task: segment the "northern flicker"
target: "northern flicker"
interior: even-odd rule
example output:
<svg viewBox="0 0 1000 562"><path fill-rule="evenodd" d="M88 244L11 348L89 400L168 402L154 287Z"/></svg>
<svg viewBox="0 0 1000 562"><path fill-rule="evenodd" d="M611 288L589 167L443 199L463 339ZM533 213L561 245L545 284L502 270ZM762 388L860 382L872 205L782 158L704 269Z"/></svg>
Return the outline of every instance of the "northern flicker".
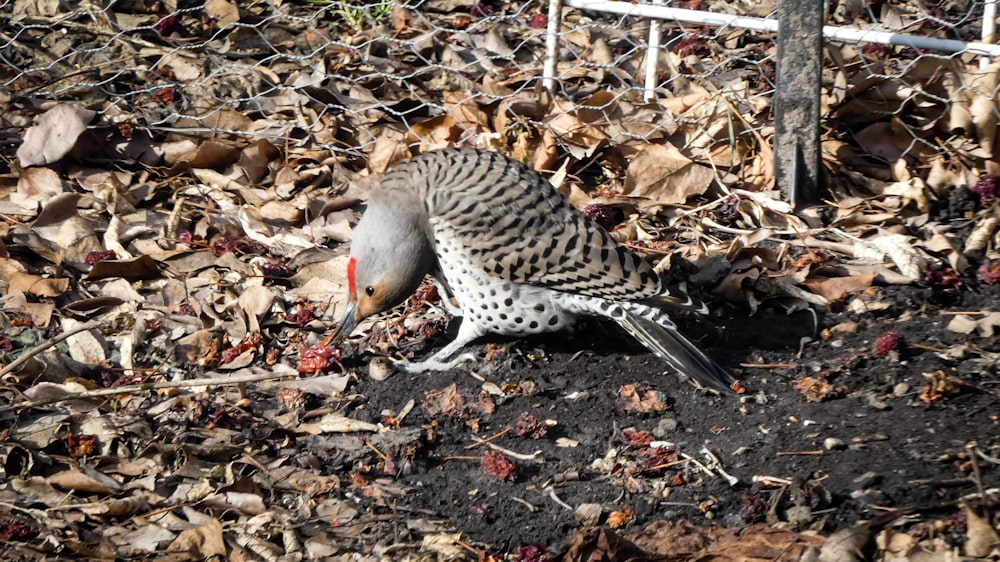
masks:
<svg viewBox="0 0 1000 562"><path fill-rule="evenodd" d="M453 368L470 359L469 354L451 359L465 345L486 334L519 336L560 330L572 324L578 316L594 316L612 319L670 366L703 385L724 391L736 380L677 331L676 326L661 306L692 307L692 300L669 294L651 265L615 241L608 232L570 204L540 175L528 167L500 154L464 149L445 149L426 153L392 168L370 194L367 209L354 231L348 268L349 303L336 337L347 337L360 320L392 308L413 294L427 274L433 274L456 300L462 321L456 338L432 356L419 363L397 363L398 369L411 373Z"/></svg>

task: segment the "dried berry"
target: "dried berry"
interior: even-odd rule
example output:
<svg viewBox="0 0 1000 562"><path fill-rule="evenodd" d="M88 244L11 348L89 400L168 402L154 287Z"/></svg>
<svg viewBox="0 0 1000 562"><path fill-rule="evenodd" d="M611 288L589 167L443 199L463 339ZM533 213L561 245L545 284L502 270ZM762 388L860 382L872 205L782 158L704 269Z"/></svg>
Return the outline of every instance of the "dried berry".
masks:
<svg viewBox="0 0 1000 562"><path fill-rule="evenodd" d="M973 190L979 197L981 202L985 204L1000 197L1000 189L997 182L998 176L994 175L983 175L978 180Z"/></svg>
<svg viewBox="0 0 1000 562"><path fill-rule="evenodd" d="M760 492L746 495L743 499L743 505L740 514L746 524L759 523L765 521L769 506L767 499Z"/></svg>
<svg viewBox="0 0 1000 562"><path fill-rule="evenodd" d="M38 531L27 524L23 524L13 521L5 521L0 524L0 541L6 542L15 541L27 541L34 538L38 535Z"/></svg>
<svg viewBox="0 0 1000 562"><path fill-rule="evenodd" d="M191 231L187 230L183 230L178 233L177 238L178 242L190 245L204 243L204 238L200 235L196 234Z"/></svg>
<svg viewBox="0 0 1000 562"><path fill-rule="evenodd" d="M88 253L85 259L86 263L92 266L103 261L112 261L117 260L117 256L115 252L111 250L104 251L93 251Z"/></svg>
<svg viewBox="0 0 1000 562"><path fill-rule="evenodd" d="M711 48L704 39L697 37L690 37L679 42L673 46L671 50L679 56L684 57L692 55L702 58L710 56L712 53Z"/></svg>
<svg viewBox="0 0 1000 562"><path fill-rule="evenodd" d="M33 318L29 315L18 315L11 319L10 324L13 327L27 327L29 328L34 326Z"/></svg>
<svg viewBox="0 0 1000 562"><path fill-rule="evenodd" d="M652 443L653 439L649 433L644 431L638 431L631 429L625 429L622 433L623 437L630 448L641 449L648 447Z"/></svg>
<svg viewBox="0 0 1000 562"><path fill-rule="evenodd" d="M322 371L328 368L332 362L340 358L341 352L341 347L333 346L328 347L321 344L317 344L301 349L300 354L301 359L297 368L300 373L314 373Z"/></svg>
<svg viewBox="0 0 1000 562"><path fill-rule="evenodd" d="M585 207L583 211L590 218L607 231L611 231L617 225L624 220L624 215L620 209L608 205L600 204L590 204Z"/></svg>
<svg viewBox="0 0 1000 562"><path fill-rule="evenodd" d="M316 319L315 311L311 308L303 307L286 316L286 321L293 324L301 326L305 326Z"/></svg>
<svg viewBox="0 0 1000 562"><path fill-rule="evenodd" d="M237 255L258 252L262 249L252 243L248 238L236 236L229 236L224 238L216 240L212 246L213 252L216 257L221 256L227 253L233 253Z"/></svg>
<svg viewBox="0 0 1000 562"><path fill-rule="evenodd" d="M931 288L940 289L961 288L963 284L960 275L948 266L938 270L927 270L925 274L925 284Z"/></svg>
<svg viewBox="0 0 1000 562"><path fill-rule="evenodd" d="M492 477L498 480L505 481L513 480L516 476L518 471L517 466L505 455L499 451L493 450L489 450L484 453L482 460L482 465L485 472Z"/></svg>
<svg viewBox="0 0 1000 562"><path fill-rule="evenodd" d="M545 546L541 544L536 545L531 545L520 547L516 560L516 562L549 562Z"/></svg>
<svg viewBox="0 0 1000 562"><path fill-rule="evenodd" d="M1000 283L1000 260L986 260L979 268L977 272L981 280L985 283L991 285Z"/></svg>
<svg viewBox="0 0 1000 562"><path fill-rule="evenodd" d="M530 27L534 29L543 29L547 28L548 24L548 19L547 15L543 14L537 14L532 17L530 24Z"/></svg>
<svg viewBox="0 0 1000 562"><path fill-rule="evenodd" d="M175 32L181 30L178 17L175 15L170 15L159 20L153 27L163 36L169 36Z"/></svg>
<svg viewBox="0 0 1000 562"><path fill-rule="evenodd" d="M724 224L732 223L740 218L739 203L744 200L750 199L745 195L731 194L724 199L721 205L716 208L714 212L717 220Z"/></svg>
<svg viewBox="0 0 1000 562"><path fill-rule="evenodd" d="M273 278L286 278L290 277L294 274L294 270L287 265L275 263L269 263L263 265L261 268L265 276Z"/></svg>
<svg viewBox="0 0 1000 562"><path fill-rule="evenodd" d="M902 343L902 338L898 333L892 332L887 332L878 336L875 343L875 351L878 356L883 357L887 356L890 352L899 350Z"/></svg>
<svg viewBox="0 0 1000 562"><path fill-rule="evenodd" d="M477 17L484 18L492 15L495 11L495 7L489 3L483 2L478 2L471 7L470 12L472 16Z"/></svg>
<svg viewBox="0 0 1000 562"><path fill-rule="evenodd" d="M514 431L518 436L533 439L540 439L546 436L547 430L543 423L535 417L526 412L522 412L518 418L515 426Z"/></svg>
<svg viewBox="0 0 1000 562"><path fill-rule="evenodd" d="M865 55L869 55L869 58L883 59L892 55L892 49L887 45L872 43L867 43L862 49L862 53Z"/></svg>

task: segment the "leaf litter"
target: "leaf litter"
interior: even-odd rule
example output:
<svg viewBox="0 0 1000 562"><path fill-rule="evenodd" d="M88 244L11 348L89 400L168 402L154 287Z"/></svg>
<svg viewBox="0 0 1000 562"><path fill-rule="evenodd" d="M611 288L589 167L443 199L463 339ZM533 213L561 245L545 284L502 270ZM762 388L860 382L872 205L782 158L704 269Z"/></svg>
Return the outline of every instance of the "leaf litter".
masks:
<svg viewBox="0 0 1000 562"><path fill-rule="evenodd" d="M7 122L22 138L2 181L0 248L3 469L1 533L8 558L341 559L516 559L925 560L996 556L997 540L997 296L998 231L996 63L981 70L975 61L845 45L828 46L834 88L824 89L824 158L831 179L828 201L797 215L774 191L768 102L766 73L775 49L769 41L740 46L746 34L733 29L715 40L760 61L741 73L669 82L668 97L645 103L622 88L640 74L642 50L625 51L609 27L580 25L566 34L591 67L560 61L562 81L579 93L571 100L528 89L537 74L512 45L541 46L534 15L527 30L487 28L489 2L456 16L440 1L441 14L394 6L387 24L393 36L418 42L446 19L451 38L425 58L398 51L370 56L327 39L323 30L266 27L266 43L323 59L301 66L263 57L253 72L205 75L218 51L179 51L144 39L119 54L198 86L187 92L193 119L173 120L183 135L156 135L135 125L178 104L180 89L164 83L143 104L128 108L80 87L62 101L37 106L22 96L0 96ZM323 341L345 301L346 246L358 206L380 174L414 152L460 144L500 150L548 174L561 191L631 248L658 262L659 272L713 302L711 320L678 319L749 386L743 398L719 399L667 382L659 364L604 327L493 348L469 379L447 374L408 380L383 366L366 373L370 356L414 357L448 331L447 304L428 288L392 316L366 322L343 349ZM205 36L267 8L214 0L196 12L160 15L114 14L189 38ZM664 52L669 69L700 72L717 56L707 40L695 36ZM436 99L443 112L408 124L380 107ZM257 100L259 111L238 112L214 102L213 92L234 88ZM425 74L420 81L354 80L358 76L415 70ZM255 39L243 29L220 39L252 57ZM84 39L78 22L63 20L64 48ZM15 2L21 17L51 18L42 6ZM307 77L307 67L325 68L330 83L319 89ZM348 35L358 42L374 31L362 18ZM882 19L905 19L897 4L885 4ZM563 21L573 26L592 16L568 9ZM850 3L838 3L834 18L852 22ZM261 135L204 134L197 126ZM36 78L23 74L16 86L28 91ZM464 67L459 85L444 68ZM332 101L352 111L324 112ZM287 86L263 93L265 81Z"/></svg>

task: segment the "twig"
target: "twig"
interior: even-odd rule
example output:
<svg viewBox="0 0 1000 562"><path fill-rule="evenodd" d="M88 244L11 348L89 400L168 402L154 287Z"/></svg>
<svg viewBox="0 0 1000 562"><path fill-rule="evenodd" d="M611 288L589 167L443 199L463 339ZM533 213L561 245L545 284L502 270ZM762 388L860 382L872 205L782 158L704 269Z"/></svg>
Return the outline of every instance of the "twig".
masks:
<svg viewBox="0 0 1000 562"><path fill-rule="evenodd" d="M708 446L703 446L701 453L709 460L708 465L720 474L726 479L730 486L734 486L738 484L739 480L725 471L719 458L706 447Z"/></svg>
<svg viewBox="0 0 1000 562"><path fill-rule="evenodd" d="M465 449L469 450L477 448L483 445L487 445L493 441L505 435L512 430L508 428L497 433L492 436L485 438L475 438L476 443L466 446Z"/></svg>
<svg viewBox="0 0 1000 562"><path fill-rule="evenodd" d="M384 461L387 459L387 456L382 452L373 444L365 439L364 444L373 451Z"/></svg>
<svg viewBox="0 0 1000 562"><path fill-rule="evenodd" d="M0 414L17 410L37 407L72 400L137 393L168 388L186 388L200 386L226 386L271 380L287 377L290 373L268 373L260 375L235 376L226 378L205 378L177 381L167 381L93 390L74 393L68 393L64 396L44 399L23 401L0 408Z"/></svg>
<svg viewBox="0 0 1000 562"><path fill-rule="evenodd" d="M527 501L519 497L515 496L511 496L511 499L526 506L530 512L534 512L538 509L534 505Z"/></svg>
<svg viewBox="0 0 1000 562"><path fill-rule="evenodd" d="M811 451L782 451L774 453L777 456L787 456L808 455L822 456L825 453L821 450L815 450Z"/></svg>
<svg viewBox="0 0 1000 562"><path fill-rule="evenodd" d="M520 460L533 462L541 464L545 464L545 459L544 455L540 450L530 454L523 454L492 444L487 444L490 448L501 452L510 457Z"/></svg>
<svg viewBox="0 0 1000 562"><path fill-rule="evenodd" d="M746 368L762 368L767 369L771 368L782 369L789 369L794 367L797 365L794 363L740 363L739 366Z"/></svg>
<svg viewBox="0 0 1000 562"><path fill-rule="evenodd" d="M967 445L968 454L969 453L974 475L974 479L980 499L985 500L986 497L981 475L980 469L977 458L977 452L978 448L976 442L972 442Z"/></svg>
<svg viewBox="0 0 1000 562"><path fill-rule="evenodd" d="M72 329L62 333L55 337L34 347L21 355L5 367L0 370L0 378L14 371L29 360L49 348L61 342L78 333L102 326L102 321L92 321L87 323L79 325Z"/></svg>
<svg viewBox="0 0 1000 562"><path fill-rule="evenodd" d="M777 487L782 486L789 486L792 484L792 480L773 476L761 475L754 475L751 480L755 483L760 483L769 486Z"/></svg>
<svg viewBox="0 0 1000 562"><path fill-rule="evenodd" d="M945 350L941 348L926 345L922 344L907 342L906 346L919 349L940 353L944 352Z"/></svg>
<svg viewBox="0 0 1000 562"><path fill-rule="evenodd" d="M573 507L561 500L557 495L554 488L548 486L548 492L551 499L556 503L561 506L570 511L574 511Z"/></svg>

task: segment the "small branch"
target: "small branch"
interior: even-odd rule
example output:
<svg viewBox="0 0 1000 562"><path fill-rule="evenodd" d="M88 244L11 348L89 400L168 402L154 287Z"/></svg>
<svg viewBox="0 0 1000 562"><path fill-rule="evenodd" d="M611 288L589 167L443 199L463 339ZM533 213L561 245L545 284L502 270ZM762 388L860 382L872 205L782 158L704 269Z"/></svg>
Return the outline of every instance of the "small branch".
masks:
<svg viewBox="0 0 1000 562"><path fill-rule="evenodd" d="M200 386L226 386L272 380L287 377L289 373L268 373L256 375L235 376L226 378L204 378L179 381L167 381L93 390L74 393L68 393L64 396L35 401L31 400L19 402L0 408L0 414L12 411L37 407L73 400L137 393L169 388L186 388Z"/></svg>
<svg viewBox="0 0 1000 562"><path fill-rule="evenodd" d="M509 427L497 433L492 436L485 438L474 438L476 441L476 443L466 446L465 449L468 450L474 449L484 445L487 445L493 441L507 434L511 431Z"/></svg>
<svg viewBox="0 0 1000 562"><path fill-rule="evenodd" d="M0 378L14 371L32 358L38 355L47 349L61 342L78 333L96 328L102 325L102 321L92 321L87 323L79 325L74 328L38 345L22 354L16 359L2 369L0 369Z"/></svg>
<svg viewBox="0 0 1000 562"><path fill-rule="evenodd" d="M814 450L812 451L784 451L776 452L774 456L791 456L806 455L821 456L825 453L821 450Z"/></svg>

